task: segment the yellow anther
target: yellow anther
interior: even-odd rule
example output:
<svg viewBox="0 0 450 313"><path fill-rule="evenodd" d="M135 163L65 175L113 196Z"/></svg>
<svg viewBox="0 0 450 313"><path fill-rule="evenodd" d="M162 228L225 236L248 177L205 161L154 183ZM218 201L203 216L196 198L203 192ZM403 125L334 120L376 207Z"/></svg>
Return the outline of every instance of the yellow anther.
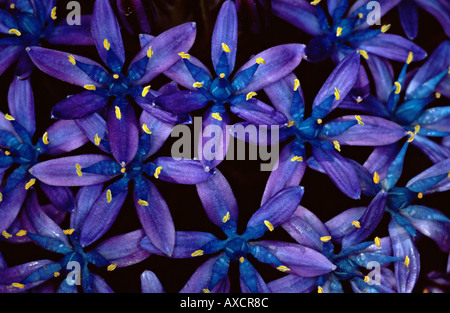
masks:
<svg viewBox="0 0 450 313"><path fill-rule="evenodd" d="M143 131L148 134L152 134L152 130L151 132L150 130L147 125L147 124L144 123L142 126Z"/></svg>
<svg viewBox="0 0 450 313"><path fill-rule="evenodd" d="M35 184L36 180L37 179L31 178L33 179L30 179L28 183L25 185L25 189L27 190L33 186Z"/></svg>
<svg viewBox="0 0 450 313"><path fill-rule="evenodd" d="M340 99L340 91L336 86L335 89L335 93L334 91L335 99L338 100Z"/></svg>
<svg viewBox="0 0 450 313"><path fill-rule="evenodd" d="M376 185L377 184L380 182L379 174L375 171L373 175L373 181Z"/></svg>
<svg viewBox="0 0 450 313"><path fill-rule="evenodd" d="M370 281L370 277L369 276L365 276L364 278L364 282L368 283Z"/></svg>
<svg viewBox="0 0 450 313"><path fill-rule="evenodd" d="M51 11L51 18L54 20L58 19L57 18L56 13L57 7L54 7Z"/></svg>
<svg viewBox="0 0 450 313"><path fill-rule="evenodd" d="M18 288L23 289L24 288L24 284L16 283L12 283L12 286Z"/></svg>
<svg viewBox="0 0 450 313"><path fill-rule="evenodd" d="M395 90L395 94L399 94L401 91L402 87L400 83L399 82L395 82L394 84L396 88Z"/></svg>
<svg viewBox="0 0 450 313"><path fill-rule="evenodd" d="M361 20L364 16L364 14L363 13L359 13L358 16Z"/></svg>
<svg viewBox="0 0 450 313"><path fill-rule="evenodd" d="M375 237L374 241L377 247L380 247L381 245L381 239L379 237Z"/></svg>
<svg viewBox="0 0 450 313"><path fill-rule="evenodd" d="M300 82L299 79L295 79L294 82L294 91L297 91L300 86Z"/></svg>
<svg viewBox="0 0 450 313"><path fill-rule="evenodd" d="M269 231L273 231L274 229L274 227L269 221L265 220L264 223L269 230Z"/></svg>
<svg viewBox="0 0 450 313"><path fill-rule="evenodd" d="M115 79L119 79L120 75L119 77L119 74L113 74L113 78Z"/></svg>
<svg viewBox="0 0 450 313"><path fill-rule="evenodd" d="M366 60L369 59L369 56L367 52L368 51L362 50L357 51L361 54L359 55L362 55Z"/></svg>
<svg viewBox="0 0 450 313"><path fill-rule="evenodd" d="M148 86L146 86L144 87L142 92L141 95L141 96L145 98L149 91L151 87L149 84Z"/></svg>
<svg viewBox="0 0 450 313"><path fill-rule="evenodd" d="M295 122L293 121L289 121L287 127L292 127L293 126Z"/></svg>
<svg viewBox="0 0 450 313"><path fill-rule="evenodd" d="M12 237L12 235L5 231L2 231L2 236L7 239Z"/></svg>
<svg viewBox="0 0 450 313"><path fill-rule="evenodd" d="M320 0L315 0L309 3L312 5L316 5L320 3L322 1Z"/></svg>
<svg viewBox="0 0 450 313"><path fill-rule="evenodd" d="M48 136L48 132L45 132L43 135L42 140L44 144L48 145L49 143Z"/></svg>
<svg viewBox="0 0 450 313"><path fill-rule="evenodd" d="M381 32L384 33L385 33L390 29L391 25L392 24L386 24L388 25L383 25L381 28Z"/></svg>
<svg viewBox="0 0 450 313"><path fill-rule="evenodd" d="M211 293L210 290L205 288L206 289L202 289L203 293Z"/></svg>
<svg viewBox="0 0 450 313"><path fill-rule="evenodd" d="M76 167L76 171L79 177L82 177L82 174L81 167L77 162L75 166Z"/></svg>
<svg viewBox="0 0 450 313"><path fill-rule="evenodd" d="M10 29L9 32L9 34L13 34L17 36L21 36L21 32L19 30L15 29Z"/></svg>
<svg viewBox="0 0 450 313"><path fill-rule="evenodd" d="M420 130L420 125L416 125L415 128L415 129L414 133L417 134Z"/></svg>
<svg viewBox="0 0 450 313"><path fill-rule="evenodd" d="M246 260L245 259L242 255L239 259L239 262L242 263Z"/></svg>
<svg viewBox="0 0 450 313"><path fill-rule="evenodd" d="M157 180L159 177L159 173L160 175L161 171L163 168L164 167L160 166L156 168L154 175L154 176Z"/></svg>
<svg viewBox="0 0 450 313"><path fill-rule="evenodd" d="M4 154L8 156L11 154L10 151L4 151Z"/></svg>
<svg viewBox="0 0 450 313"><path fill-rule="evenodd" d="M330 241L332 237L330 236L324 236L320 237L320 239L322 242L326 242Z"/></svg>
<svg viewBox="0 0 450 313"><path fill-rule="evenodd" d="M60 273L56 271L55 273L54 271L54 276L55 278L60 276Z"/></svg>
<svg viewBox="0 0 450 313"><path fill-rule="evenodd" d="M99 136L97 132L95 135L94 141L96 146L99 146L101 142L101 138Z"/></svg>
<svg viewBox="0 0 450 313"><path fill-rule="evenodd" d="M408 267L410 263L410 259L407 255L405 258L405 263L404 261L405 266L407 266Z"/></svg>
<svg viewBox="0 0 450 313"><path fill-rule="evenodd" d="M221 121L222 121L222 118L219 113L215 112L217 113L212 113L211 116L215 119Z"/></svg>
<svg viewBox="0 0 450 313"><path fill-rule="evenodd" d="M3 195L0 191L0 202L4 201L3 200Z"/></svg>
<svg viewBox="0 0 450 313"><path fill-rule="evenodd" d="M105 38L103 42L103 45L106 50L110 50L110 46L111 46L108 40Z"/></svg>
<svg viewBox="0 0 450 313"><path fill-rule="evenodd" d="M177 54L179 55L179 56L184 59L190 59L190 54L183 52L181 52Z"/></svg>
<svg viewBox="0 0 450 313"><path fill-rule="evenodd" d="M337 27L336 34L337 38L338 37L342 35L343 28L341 27Z"/></svg>
<svg viewBox="0 0 450 313"><path fill-rule="evenodd" d="M363 126L365 125L363 121L362 120L361 116L357 115L355 115L355 119L357 120L358 124Z"/></svg>
<svg viewBox="0 0 450 313"><path fill-rule="evenodd" d="M227 44L223 43L222 44L222 50L228 53L232 52L231 51Z"/></svg>
<svg viewBox="0 0 450 313"><path fill-rule="evenodd" d="M69 55L68 58L70 63L73 63L71 64L76 65L76 61L73 55Z"/></svg>
<svg viewBox="0 0 450 313"><path fill-rule="evenodd" d="M225 78L226 74L225 76L225 73L222 73L218 76L221 78Z"/></svg>
<svg viewBox="0 0 450 313"><path fill-rule="evenodd" d="M423 198L423 193L419 192L418 194L418 198L421 199Z"/></svg>
<svg viewBox="0 0 450 313"><path fill-rule="evenodd" d="M413 61L414 54L412 53L414 52L409 52L408 57L406 63L409 64Z"/></svg>
<svg viewBox="0 0 450 313"><path fill-rule="evenodd" d="M301 156L295 156L291 158L292 163L293 162L297 162L295 161L300 162L304 161L303 160L303 157Z"/></svg>
<svg viewBox="0 0 450 313"><path fill-rule="evenodd" d="M222 222L225 223L230 220L230 212L227 212L225 216L222 218Z"/></svg>
<svg viewBox="0 0 450 313"><path fill-rule="evenodd" d="M282 272L287 272L291 270L291 269L283 265L279 266L278 265L277 270L278 270Z"/></svg>
<svg viewBox="0 0 450 313"><path fill-rule="evenodd" d="M256 63L261 65L262 64L266 64L266 61L262 58L260 57L255 60Z"/></svg>
<svg viewBox="0 0 450 313"><path fill-rule="evenodd" d="M108 189L106 194L107 202L108 203L110 203L112 200L112 193L110 189Z"/></svg>
<svg viewBox="0 0 450 313"><path fill-rule="evenodd" d="M441 93L437 92L436 91L435 96L437 99L441 98Z"/></svg>
<svg viewBox="0 0 450 313"><path fill-rule="evenodd" d="M117 264L111 264L107 267L107 271L112 271L116 269L117 268Z"/></svg>
<svg viewBox="0 0 450 313"><path fill-rule="evenodd" d="M10 5L10 9L15 9L15 3L11 3Z"/></svg>
<svg viewBox="0 0 450 313"><path fill-rule="evenodd" d="M412 131L408 131L408 133L410 136L407 141L410 142L412 142L414 140L415 136L415 135Z"/></svg>
<svg viewBox="0 0 450 313"><path fill-rule="evenodd" d="M63 233L66 235L70 235L76 230L72 228L73 229L69 229L63 230Z"/></svg>
<svg viewBox="0 0 450 313"><path fill-rule="evenodd" d="M340 152L341 150L339 142L335 140L336 141L333 141L334 148L338 151Z"/></svg>
<svg viewBox="0 0 450 313"><path fill-rule="evenodd" d="M203 83L201 82L196 82L192 85L194 86L192 87L199 88L203 87Z"/></svg>
<svg viewBox="0 0 450 313"><path fill-rule="evenodd" d="M17 235L15 236L21 237L26 235L27 233L27 231L25 230L21 230L15 234Z"/></svg>
<svg viewBox="0 0 450 313"><path fill-rule="evenodd" d="M6 119L10 121L14 121L16 119L14 117L8 114L6 114L4 115L5 119Z"/></svg>
<svg viewBox="0 0 450 313"><path fill-rule="evenodd" d="M323 293L323 288L320 286L318 286L318 288L317 292L319 293Z"/></svg>
<svg viewBox="0 0 450 313"><path fill-rule="evenodd" d="M323 120L322 119L318 119L316 120L317 124L322 124L323 122Z"/></svg>
<svg viewBox="0 0 450 313"><path fill-rule="evenodd" d="M198 250L194 252L190 255L193 257L201 256L205 253L204 252L203 250Z"/></svg>
<svg viewBox="0 0 450 313"><path fill-rule="evenodd" d="M255 96L257 95L257 93L252 91L253 92L249 92L246 96L246 99L247 101L251 99Z"/></svg>
<svg viewBox="0 0 450 313"><path fill-rule="evenodd" d="M122 167L120 171L123 175L126 171L126 168L124 167Z"/></svg>
<svg viewBox="0 0 450 313"><path fill-rule="evenodd" d="M139 205L144 206L148 206L149 204L147 201L140 199L139 198L138 203Z"/></svg>
<svg viewBox="0 0 450 313"><path fill-rule="evenodd" d="M115 106L115 114L117 119L120 120L121 120L122 116L120 108L117 106Z"/></svg>
<svg viewBox="0 0 450 313"><path fill-rule="evenodd" d="M84 88L88 90L94 91L96 90L96 86L88 84L89 85L84 85Z"/></svg>
<svg viewBox="0 0 450 313"><path fill-rule="evenodd" d="M154 52L151 46L150 46L147 51L147 57L150 58L153 56Z"/></svg>
<svg viewBox="0 0 450 313"><path fill-rule="evenodd" d="M359 221L353 221L352 224L354 226L357 228L360 228L361 226Z"/></svg>

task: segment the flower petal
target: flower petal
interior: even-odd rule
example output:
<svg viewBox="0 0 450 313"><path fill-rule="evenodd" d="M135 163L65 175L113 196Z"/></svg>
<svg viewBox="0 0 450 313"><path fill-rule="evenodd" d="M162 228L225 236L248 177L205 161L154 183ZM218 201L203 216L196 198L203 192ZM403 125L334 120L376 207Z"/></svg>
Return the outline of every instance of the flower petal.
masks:
<svg viewBox="0 0 450 313"><path fill-rule="evenodd" d="M315 36L322 34L322 30L319 24L319 21L317 17L316 9L309 1L303 0L272 0L272 9L274 14L279 17L285 20L309 34Z"/></svg>
<svg viewBox="0 0 450 313"><path fill-rule="evenodd" d="M87 143L88 139L85 135L79 128L73 120L60 120L53 123L47 130L48 145L47 146L47 153L51 155L57 155L73 151Z"/></svg>
<svg viewBox="0 0 450 313"><path fill-rule="evenodd" d="M78 231L80 230L83 224L85 219L96 199L99 197L103 190L103 184L97 184L95 185L81 187L76 195L76 210L71 213L70 220L70 227Z"/></svg>
<svg viewBox="0 0 450 313"><path fill-rule="evenodd" d="M108 102L108 98L104 96L91 91L85 91L78 94L72 95L69 96L55 105L52 110L52 115L57 118L66 119L75 119L82 118L98 111L107 106Z"/></svg>
<svg viewBox="0 0 450 313"><path fill-rule="evenodd" d="M24 47L20 45L16 46L12 46L0 47L0 75L4 73L9 67L12 64L18 59L23 52Z"/></svg>
<svg viewBox="0 0 450 313"><path fill-rule="evenodd" d="M93 45L94 43L91 32L91 15L80 15L80 25L69 25L66 20L63 20L57 24L52 28L46 32L45 39L48 42L53 45Z"/></svg>
<svg viewBox="0 0 450 313"><path fill-rule="evenodd" d="M10 113L28 132L31 137L33 136L36 128L34 101L33 92L31 86L30 79L20 79L17 77L15 77L12 82L9 89L8 94L8 106Z"/></svg>
<svg viewBox="0 0 450 313"><path fill-rule="evenodd" d="M15 187L6 194L3 194L3 200L0 204L0 230L2 231L7 229L11 225L18 214L22 205L25 200L27 194L27 190L25 188L26 181L21 181L23 182L18 183Z"/></svg>
<svg viewBox="0 0 450 313"><path fill-rule="evenodd" d="M158 157L154 162L155 168L163 167L159 170L158 178L167 182L182 184L196 184L204 181L208 179L212 174L205 171L203 167L199 161L195 160L175 160L170 157Z"/></svg>
<svg viewBox="0 0 450 313"><path fill-rule="evenodd" d="M317 278L313 277L302 277L295 275L288 275L281 278L272 281L267 284L269 288L271 293L309 293L313 291L313 290L317 288Z"/></svg>
<svg viewBox="0 0 450 313"><path fill-rule="evenodd" d="M165 292L163 287L161 283L157 277L154 273L148 270L146 270L141 274L140 278L141 282L141 292L144 293L163 293Z"/></svg>

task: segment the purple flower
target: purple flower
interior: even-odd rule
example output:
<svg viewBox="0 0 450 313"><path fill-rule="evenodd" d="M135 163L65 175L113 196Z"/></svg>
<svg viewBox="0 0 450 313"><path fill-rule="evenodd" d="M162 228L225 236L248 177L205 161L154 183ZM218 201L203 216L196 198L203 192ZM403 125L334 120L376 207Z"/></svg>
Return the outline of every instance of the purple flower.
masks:
<svg viewBox="0 0 450 313"><path fill-rule="evenodd" d="M109 71L96 62L83 57L63 52L37 47L29 47L28 52L33 61L43 72L69 83L83 87L88 90L81 93L71 96L55 105L52 111L54 117L64 119L78 119L102 110L106 110L108 131L110 135L110 148L116 159L127 164L131 161L137 150L139 138L139 132L137 118L133 106L126 97L133 97L140 105L145 97L153 98L149 84L143 88L142 84L146 84L175 63L178 58L178 52L188 50L193 44L196 32L195 23L187 23L173 28L156 37L137 54L128 66L128 70L124 73L125 52L119 25L108 0L100 0L95 2L92 18L91 30L99 56L109 69ZM143 106L144 110L152 110L147 106ZM110 99L114 99L112 103L108 103Z"/></svg>
<svg viewBox="0 0 450 313"><path fill-rule="evenodd" d="M238 215L239 213L237 203L230 186L219 170L215 169L214 175L208 180L197 185L197 190L205 210L210 220L221 228L227 239L221 240L209 233L180 231L177 232L175 248L172 257L177 258L199 257L208 254L217 254L201 265L180 292L229 292L228 270L232 261L239 264L241 288L242 292L268 292L268 288L263 279L250 262L248 256L252 256L262 263L266 263L283 272L289 272L295 275L311 276L324 274L333 270L335 266L325 259L323 255L309 248L293 243L266 240L254 241L287 220L296 209L303 195L303 187L297 186L288 187L275 195L256 211L247 223L246 229L242 234L238 234L237 229ZM162 254L151 243L148 238L144 238L141 243L142 247L155 254Z"/></svg>
<svg viewBox="0 0 450 313"><path fill-rule="evenodd" d="M18 61L15 72L15 75L23 79L28 77L34 67L25 50L26 47L40 45L44 42L57 45L92 45L93 41L89 30L90 16L82 16L81 21L81 25L68 25L65 19L57 22L59 9L58 11L56 4L56 0L35 0L33 1L9 1L8 9L0 9L0 33L5 35L0 40L0 57L2 61L0 67L0 76L13 62Z"/></svg>
<svg viewBox="0 0 450 313"><path fill-rule="evenodd" d="M254 56L238 70L231 80L230 76L234 70L237 51L238 26L235 2L226 1L222 6L216 21L212 37L211 50L211 58L217 78L213 77L206 66L200 61L185 53L180 53L181 60L164 73L174 81L188 89L176 93L163 95L154 99L153 104L174 113L187 113L209 105L203 117L203 129L208 125L217 125L223 129L223 142L227 142L226 126L231 121L226 105L236 108L244 106L246 102L256 95L257 91L291 73L299 64L303 56L304 45L298 44L288 44L272 47ZM206 168L212 169L224 158L217 158L213 160L203 154L203 147L200 145L201 152L199 157ZM227 145L223 144L223 156L227 150ZM208 138L204 138L203 143L206 143Z"/></svg>

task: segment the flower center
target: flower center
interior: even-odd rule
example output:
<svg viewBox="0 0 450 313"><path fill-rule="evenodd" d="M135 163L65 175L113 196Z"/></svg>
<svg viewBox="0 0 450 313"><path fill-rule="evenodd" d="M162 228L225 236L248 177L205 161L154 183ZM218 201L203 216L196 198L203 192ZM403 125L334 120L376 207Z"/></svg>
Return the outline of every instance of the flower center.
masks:
<svg viewBox="0 0 450 313"><path fill-rule="evenodd" d="M229 240L225 248L226 255L232 260L237 262L241 257L246 257L248 252L248 242L239 237L236 237L236 238Z"/></svg>
<svg viewBox="0 0 450 313"><path fill-rule="evenodd" d="M230 83L227 78L217 77L212 83L210 88L210 92L213 97L217 100L219 101L223 101L227 99L232 95L233 91L232 87Z"/></svg>

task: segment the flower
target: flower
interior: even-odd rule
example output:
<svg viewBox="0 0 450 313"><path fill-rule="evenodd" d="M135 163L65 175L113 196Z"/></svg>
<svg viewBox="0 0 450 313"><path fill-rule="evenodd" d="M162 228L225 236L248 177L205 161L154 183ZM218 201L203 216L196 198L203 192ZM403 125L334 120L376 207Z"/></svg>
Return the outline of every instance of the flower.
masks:
<svg viewBox="0 0 450 313"><path fill-rule="evenodd" d="M43 156L57 156L74 150L85 144L88 140L73 121L58 121L51 125L34 144L33 139L36 129L36 124L33 91L32 91L29 79L22 80L16 76L10 86L8 97L8 107L11 114L0 113L0 145L2 149L0 153L0 176L6 183L0 187L0 230L8 237L7 230L17 216L28 192L36 184L36 177L29 173L29 169L40 161ZM66 205L71 202L70 193L66 188L51 187L40 183L41 188L57 208L64 211L70 211L74 208Z"/></svg>
<svg viewBox="0 0 450 313"><path fill-rule="evenodd" d="M10 2L9 8L0 9L0 33L4 35L0 40L0 57L2 60L0 67L0 75L12 64L16 61L18 61L15 71L15 75L23 79L29 76L34 67L25 50L28 46L37 46L45 42L56 45L91 45L93 42L89 29L89 24L90 16L82 16L81 21L81 25L68 25L66 19L58 21L58 10L56 4L56 0L36 0L32 2L28 1L18 1Z"/></svg>
<svg viewBox="0 0 450 313"><path fill-rule="evenodd" d="M241 287L242 292L268 292L266 284L249 260L250 255L263 263L269 264L280 271L293 273L297 275L309 276L320 275L331 271L336 267L326 260L324 256L310 249L293 243L277 241L254 241L262 236L267 230L271 231L286 220L296 209L303 195L303 187L293 186L284 189L275 195L256 211L247 223L246 230L241 234L237 233L238 207L231 188L226 179L219 170L215 169L214 174L210 179L197 185L197 190L205 210L210 220L220 228L228 239L220 240L210 233L182 231L177 232L175 248L172 257L177 258L199 257L208 254L217 254L201 265L180 292L228 292L229 284L227 276L231 261L239 263ZM142 247L152 253L160 254L146 237L141 242Z"/></svg>
<svg viewBox="0 0 450 313"><path fill-rule="evenodd" d="M54 117L62 119L78 119L99 111L105 109L107 116L107 125L110 136L110 144L111 150L116 159L127 164L132 160L137 150L139 138L139 132L135 110L127 97L138 98L151 97L152 92L149 85L142 87L172 65L178 58L177 53L181 50L187 51L192 45L195 37L196 29L195 23L187 23L173 28L161 34L153 40L137 54L131 62L126 73L122 73L125 60L125 52L119 25L108 0L98 0L94 5L91 27L92 34L99 56L109 69L109 71L96 62L78 55L37 47L29 47L28 52L35 65L46 73L61 80L83 87L87 90L72 96L56 104L51 112ZM113 99L112 105L107 101Z"/></svg>
<svg viewBox="0 0 450 313"><path fill-rule="evenodd" d="M382 238L376 237L374 241L357 242L341 249L338 253L334 244L339 244L339 240L334 240L339 236L343 223L339 225L332 220L326 223L322 223L319 218L306 208L299 206L290 219L281 226L300 244L320 252L336 265L336 269L331 272L310 277L297 277L290 275L283 277L268 284L271 292L308 292L315 290L320 293L340 293L344 292L342 281L350 281L353 291L358 293L363 292L375 293L382 292L396 292L388 279L384 280L392 272L386 266L393 262L405 266L400 263L403 259L391 256L392 250L389 237ZM371 273L364 275L360 268L372 269L375 263L380 271L373 277ZM348 220L340 220L340 222L348 222Z"/></svg>
<svg viewBox="0 0 450 313"><path fill-rule="evenodd" d="M234 69L237 51L238 23L235 3L231 1L225 1L221 8L216 21L212 37L211 50L211 56L217 78L213 78L208 69L202 62L184 52L180 53L181 60L168 70L164 74L174 81L188 89L171 94L166 94L156 98L152 103L174 113L185 113L200 109L210 104L203 116L203 129L208 125L217 125L221 127L224 143L228 135L225 129L230 121L230 117L225 106L239 107L255 96L257 91L289 74L298 66L303 56L304 45L298 44L286 44L270 48L254 56L238 70L231 80L229 78ZM209 151L204 151L203 146L199 146L200 152L199 157L206 169L211 169L218 165L223 158L213 158L208 155ZM228 145L224 144L221 152L225 156ZM208 141L203 139L204 144Z"/></svg>

